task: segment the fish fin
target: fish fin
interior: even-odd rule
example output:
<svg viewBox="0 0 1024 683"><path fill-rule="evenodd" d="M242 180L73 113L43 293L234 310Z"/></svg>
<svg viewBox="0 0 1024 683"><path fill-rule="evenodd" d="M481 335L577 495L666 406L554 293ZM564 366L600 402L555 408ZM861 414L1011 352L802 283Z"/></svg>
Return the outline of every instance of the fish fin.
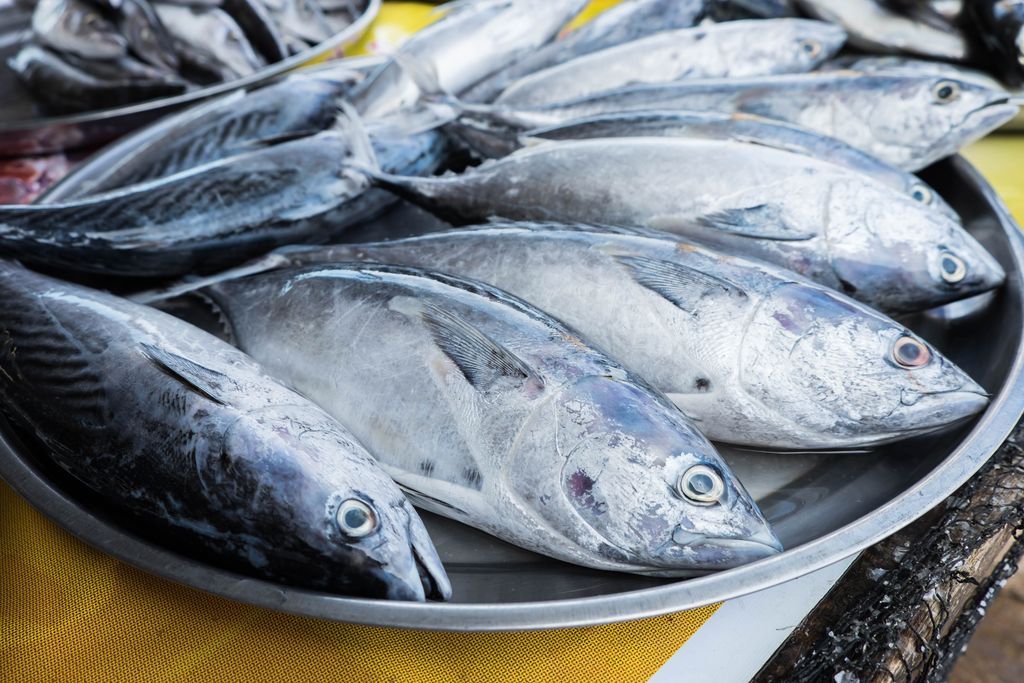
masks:
<svg viewBox="0 0 1024 683"><path fill-rule="evenodd" d="M417 61L410 56L399 51L392 56L394 62L413 82L422 95L439 95L455 99L455 95L444 88L436 71L431 64L424 61Z"/></svg>
<svg viewBox="0 0 1024 683"><path fill-rule="evenodd" d="M370 135L364 125L361 117L353 106L343 99L338 102L339 111L332 128L345 136L351 146L351 165L355 168L363 168L376 172L380 172L381 167L377 158Z"/></svg>
<svg viewBox="0 0 1024 683"><path fill-rule="evenodd" d="M447 511L454 512L465 518L468 514L463 510L451 504L411 488L406 485L400 485L402 490L414 505L418 507L434 510L440 512Z"/></svg>
<svg viewBox="0 0 1024 683"><path fill-rule="evenodd" d="M297 131L293 131L246 141L240 143L238 147L241 152L246 152L273 146L316 135L323 131L316 129L304 129Z"/></svg>
<svg viewBox="0 0 1024 683"><path fill-rule="evenodd" d="M523 383L532 378L542 384L540 377L522 360L473 326L439 307L428 305L421 310L421 316L429 328L439 348L454 362L468 382L481 391L486 391L502 378L518 383Z"/></svg>
<svg viewBox="0 0 1024 683"><path fill-rule="evenodd" d="M632 276L639 284L661 296L683 310L695 315L701 301L709 297L724 294L731 298L746 299L747 295L740 287L726 279L699 271L678 263L639 256L618 255L614 257L629 270Z"/></svg>
<svg viewBox="0 0 1024 683"><path fill-rule="evenodd" d="M205 367L174 353L143 342L140 346L144 355L169 376L177 380L190 390L220 405L228 405L228 401L222 397L226 384L233 384L232 380L222 373Z"/></svg>
<svg viewBox="0 0 1024 683"><path fill-rule="evenodd" d="M702 226L743 237L781 241L803 241L815 238L813 233L801 232L786 224L777 208L766 204L741 208L730 208L696 217L696 223Z"/></svg>

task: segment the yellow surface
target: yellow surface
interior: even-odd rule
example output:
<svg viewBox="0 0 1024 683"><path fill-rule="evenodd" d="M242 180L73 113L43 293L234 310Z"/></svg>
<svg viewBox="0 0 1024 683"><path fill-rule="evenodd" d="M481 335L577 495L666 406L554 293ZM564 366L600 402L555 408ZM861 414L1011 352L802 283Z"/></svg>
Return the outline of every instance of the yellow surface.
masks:
<svg viewBox="0 0 1024 683"><path fill-rule="evenodd" d="M1018 223L1024 223L1024 171L1022 167L1024 160L1024 134L998 134L989 137L973 145L963 152L964 156L978 168L998 192L1013 214Z"/></svg>
<svg viewBox="0 0 1024 683"><path fill-rule="evenodd" d="M364 35L347 53L352 56L371 54L389 54L408 39L412 34L436 20L441 15L436 10L436 6L424 3L410 2L384 2L377 17Z"/></svg>
<svg viewBox="0 0 1024 683"><path fill-rule="evenodd" d="M68 681L78 683L138 680L183 683L206 681L343 681L347 683L472 681L643 682L716 611L718 605L687 613L610 626L531 633L483 634L450 634L362 627L302 618L248 606L154 577L92 549L40 515L4 484L0 483L0 682Z"/></svg>

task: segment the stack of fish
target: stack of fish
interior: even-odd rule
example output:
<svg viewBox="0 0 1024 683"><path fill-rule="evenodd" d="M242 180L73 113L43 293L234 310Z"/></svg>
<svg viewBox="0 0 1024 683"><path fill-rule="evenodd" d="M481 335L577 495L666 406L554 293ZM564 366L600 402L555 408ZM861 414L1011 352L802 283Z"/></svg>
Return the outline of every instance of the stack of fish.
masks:
<svg viewBox="0 0 1024 683"><path fill-rule="evenodd" d="M32 40L9 60L9 65L41 102L56 112L72 112L115 106L180 94L191 89L248 76L266 66L316 45L353 23L366 8L363 0L329 0L323 4L310 0L58 0L38 0L32 16Z"/></svg>
<svg viewBox="0 0 1024 683"><path fill-rule="evenodd" d="M862 69L827 70L848 35L834 23L794 18L700 23L712 8L696 0L628 0L579 30L555 37L585 3L580 0L479 0L460 3L363 79L342 62L177 114L103 152L57 188L58 202L0 209L0 253L69 280L140 282L185 278L124 300L7 264L2 267L0 391L15 421L42 440L60 466L117 505L249 574L346 593L395 598L448 597L449 584L419 521L388 476L414 504L544 555L591 568L680 577L737 566L781 551L770 525L712 442L784 450L863 449L960 425L986 408L988 392L925 340L892 317L991 292L1006 279L1000 264L965 230L956 212L915 172L990 131L1018 111L1003 90L946 68L876 62ZM461 227L392 241L322 246L397 202L401 196ZM181 313L191 301L225 343L142 304Z"/></svg>

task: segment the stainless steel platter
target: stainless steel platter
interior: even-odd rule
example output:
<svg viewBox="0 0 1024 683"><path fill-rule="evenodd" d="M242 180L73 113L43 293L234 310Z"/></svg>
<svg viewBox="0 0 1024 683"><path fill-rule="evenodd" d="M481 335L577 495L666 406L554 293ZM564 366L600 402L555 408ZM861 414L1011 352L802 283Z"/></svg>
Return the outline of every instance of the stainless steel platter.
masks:
<svg viewBox="0 0 1024 683"><path fill-rule="evenodd" d="M900 443L873 452L842 454L777 454L724 450L725 455L773 524L788 550L781 555L740 568L682 582L586 570L525 552L446 519L423 515L454 585L455 602L418 604L346 598L274 584L232 573L154 542L147 530L110 512L100 501L46 463L45 455L0 423L0 475L32 504L85 541L144 570L201 589L257 605L316 617L375 625L446 630L515 630L589 625L652 616L708 604L776 585L848 556L889 535L925 513L967 480L999 447L1024 411L1024 239L1003 204L982 177L961 157L939 163L924 175L962 215L969 230L998 258L1009 275L1007 287L984 300L941 309L906 321L993 393L992 404L980 418L952 433ZM425 224L406 207L375 225L353 233L352 239L402 232L402 226ZM89 179L73 174L50 197Z"/></svg>
<svg viewBox="0 0 1024 683"><path fill-rule="evenodd" d="M184 105L235 90L260 84L308 63L341 56L345 49L361 37L378 14L382 0L365 0L366 10L354 22L342 31L312 48L270 65L247 77L202 88L173 97L158 99L122 107L63 116L44 116L37 109L33 99L6 65L6 59L16 53L24 41L15 39L20 31L27 40L30 15L12 8L4 10L0 1L0 37L9 36L9 41L0 40L0 157L36 155L79 149L89 149L114 139Z"/></svg>

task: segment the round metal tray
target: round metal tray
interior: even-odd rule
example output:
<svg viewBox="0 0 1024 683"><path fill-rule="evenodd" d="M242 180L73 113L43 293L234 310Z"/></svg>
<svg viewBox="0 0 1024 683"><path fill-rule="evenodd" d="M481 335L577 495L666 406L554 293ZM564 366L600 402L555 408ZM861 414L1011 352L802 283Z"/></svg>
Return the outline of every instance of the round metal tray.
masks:
<svg viewBox="0 0 1024 683"><path fill-rule="evenodd" d="M723 449L723 454L763 509L788 550L777 556L732 570L689 580L666 580L588 570L534 555L451 521L425 514L424 518L454 585L454 602L420 604L345 598L271 583L226 571L154 542L145 530L105 508L102 502L60 472L4 425L0 425L0 475L33 505L91 545L152 573L240 601L311 616L375 625L446 630L508 630L579 626L646 617L701 606L776 585L848 556L889 535L928 511L966 481L999 447L1024 411L1024 361L1021 350L1024 331L1024 242L1006 208L980 175L963 158L952 158L934 166L924 175L962 215L968 229L998 258L1009 275L1006 288L972 305L963 303L905 320L994 394L990 407L980 418L949 434L898 443L873 452L846 454L776 454ZM405 218L352 232L352 239L371 237L374 230L390 230L399 225L423 223Z"/></svg>
<svg viewBox="0 0 1024 683"><path fill-rule="evenodd" d="M382 0L366 0L366 10L353 23L337 34L315 46L279 62L271 64L249 76L199 89L173 97L157 99L117 108L52 117L41 117L36 114L32 98L4 62L22 46L18 41L0 47L0 129L0 156L25 156L91 148L120 136L182 106L238 89L260 84L308 63L342 55L344 48L356 42L366 31L379 12ZM9 23L5 25L0 14L0 27L7 31L17 30L16 26ZM27 27L29 17L24 15L16 18Z"/></svg>

